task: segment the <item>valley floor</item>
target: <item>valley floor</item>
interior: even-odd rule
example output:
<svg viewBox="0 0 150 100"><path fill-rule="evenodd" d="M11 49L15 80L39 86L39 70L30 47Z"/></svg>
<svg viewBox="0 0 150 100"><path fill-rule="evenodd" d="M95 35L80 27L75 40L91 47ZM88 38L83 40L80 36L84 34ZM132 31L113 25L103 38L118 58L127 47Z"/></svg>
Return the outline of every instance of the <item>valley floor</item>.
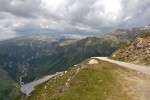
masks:
<svg viewBox="0 0 150 100"><path fill-rule="evenodd" d="M149 100L150 96L150 88L149 90L150 84L150 76L134 70L120 66L119 65L100 60L96 58L92 58L86 60L79 64L78 64L64 72L60 75L56 76L45 82L35 87L35 89L31 94L31 96L27 99L32 100Z"/></svg>

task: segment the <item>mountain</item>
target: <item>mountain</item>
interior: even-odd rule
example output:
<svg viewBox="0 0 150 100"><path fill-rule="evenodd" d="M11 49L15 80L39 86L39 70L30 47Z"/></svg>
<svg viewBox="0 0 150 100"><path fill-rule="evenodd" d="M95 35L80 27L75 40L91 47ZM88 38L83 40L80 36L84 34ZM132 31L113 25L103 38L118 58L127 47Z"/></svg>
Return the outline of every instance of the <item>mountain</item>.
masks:
<svg viewBox="0 0 150 100"><path fill-rule="evenodd" d="M112 32L108 34L104 35L97 36L84 38L85 39L66 39L64 38L58 41L48 36L43 35L31 36L25 37L27 36L12 39L10 40L0 42L0 51L1 59L0 64L4 70L8 72L12 79L19 81L19 77L25 73L27 73L27 76L22 79L26 83L35 79L36 78L46 74L50 74L54 73L58 71L62 71L67 69L71 66L89 57L94 56L109 56L119 47L123 44L134 38L138 35L142 33L146 32L150 30L149 25L148 25L141 28L136 28L128 30L119 29Z"/></svg>
<svg viewBox="0 0 150 100"><path fill-rule="evenodd" d="M37 77L47 74L51 74L56 72L58 71L62 71L67 69L71 66L89 57L94 56L108 56L120 46L125 41L122 41L115 37L108 37L110 36L102 37L90 37L83 39L79 40L67 39L62 39L58 41L53 40L51 37L37 36L33 36L29 37L22 37L0 42L0 64L3 69L8 72L10 77L15 80L19 82L20 76L24 75L24 73L27 73L27 76L22 79L25 83L33 80Z"/></svg>
<svg viewBox="0 0 150 100"><path fill-rule="evenodd" d="M143 27L136 28L130 29L118 29L107 34L110 35L114 36L123 40L130 40L137 37L139 34L150 32L150 24L148 25L147 25Z"/></svg>
<svg viewBox="0 0 150 100"><path fill-rule="evenodd" d="M34 36L30 37L23 37L15 38L10 40L2 41L0 43L0 100L14 100L18 98L22 94L20 90L19 79L19 77L24 73L21 73L23 68L26 63L27 65L27 60L28 60L34 55L38 52L41 52L45 46L49 45L50 42L53 41L52 38L49 38L41 36L41 38L38 36Z"/></svg>
<svg viewBox="0 0 150 100"><path fill-rule="evenodd" d="M128 62L136 63L141 64L145 64L149 65L150 63L150 34L149 32L144 34L143 34L139 36L133 40L129 42L125 45L123 46L112 54L111 58L114 59L115 59Z"/></svg>
<svg viewBox="0 0 150 100"><path fill-rule="evenodd" d="M63 46L57 44L61 44L59 43L61 42L52 44L53 45L52 48L47 51L45 51L47 52L42 54L44 55L40 55L40 57L34 59L30 62L29 62L31 65L33 69L35 65L36 66L36 70L38 73L39 74L44 72L47 73L54 73L58 71L62 71L67 69L71 66L89 57L94 56L107 56L111 54L121 43L112 39L113 40L107 39L109 40L103 38L95 37L90 37L80 40L77 41L71 44L67 45L63 45ZM62 45L62 42L61 43Z"/></svg>
<svg viewBox="0 0 150 100"><path fill-rule="evenodd" d="M38 77L42 77L44 75L51 74L55 73L59 71L64 71L76 64L79 63L87 58L94 56L109 56L117 49L122 45L126 43L140 34L149 31L149 26L146 26L142 28L136 28L129 30L124 30L120 29L105 35L104 35L89 37L82 39L69 39L63 38L60 40L56 40L48 36L43 35L31 36L25 36L12 39L0 42L0 68L7 73L7 76L16 83L18 83L20 79L20 77L26 74L28 75L24 77L22 77L23 82L26 83L32 81ZM6 82L8 82L9 83L10 82L6 80Z"/></svg>
<svg viewBox="0 0 150 100"><path fill-rule="evenodd" d="M51 37L37 36L32 36L30 37L22 37L16 38L9 40L0 42L0 65L4 70L8 72L11 77L15 80L19 81L19 77L21 74L23 68L24 70L24 66L28 66L28 62L38 55L51 45L52 41L53 43L54 41Z"/></svg>
<svg viewBox="0 0 150 100"><path fill-rule="evenodd" d="M30 79L32 80L38 76L41 76L46 74L50 74L54 73L58 71L62 71L67 69L71 66L89 57L94 56L107 56L111 54L118 46L122 44L122 42L119 42L114 39L105 38L93 37L89 37L81 40L63 40L52 42L50 46L46 46L48 47L36 57L35 56L32 60L28 61L28 65L30 66L26 66L26 72L28 75L27 77L23 78L25 82L29 81Z"/></svg>

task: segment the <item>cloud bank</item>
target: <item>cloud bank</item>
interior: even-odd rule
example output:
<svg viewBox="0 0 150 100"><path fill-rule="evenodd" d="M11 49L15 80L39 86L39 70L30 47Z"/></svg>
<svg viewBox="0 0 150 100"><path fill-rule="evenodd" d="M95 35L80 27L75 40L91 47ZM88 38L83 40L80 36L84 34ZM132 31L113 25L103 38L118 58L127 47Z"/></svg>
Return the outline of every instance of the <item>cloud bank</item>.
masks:
<svg viewBox="0 0 150 100"><path fill-rule="evenodd" d="M81 37L100 34L102 33L106 33L119 28L129 28L142 26L150 23L150 1L148 0L142 0L144 1L138 0L10 0L0 0L0 39L5 39L14 37L19 36L24 36L36 34L48 34L53 36L53 35L57 36L58 35L66 35L76 37Z"/></svg>

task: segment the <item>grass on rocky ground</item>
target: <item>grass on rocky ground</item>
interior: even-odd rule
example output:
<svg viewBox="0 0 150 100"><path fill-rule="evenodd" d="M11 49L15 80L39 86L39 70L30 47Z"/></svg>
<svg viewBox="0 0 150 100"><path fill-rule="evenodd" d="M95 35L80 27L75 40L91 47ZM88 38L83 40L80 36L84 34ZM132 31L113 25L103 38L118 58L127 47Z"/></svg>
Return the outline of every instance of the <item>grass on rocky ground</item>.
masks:
<svg viewBox="0 0 150 100"><path fill-rule="evenodd" d="M88 59L79 64L75 67L70 68L67 73L62 76L58 77L58 82L55 82L55 79L53 78L48 81L36 86L36 90L31 94L31 97L29 97L29 100L129 100L129 98L127 94L123 89L123 87L121 83L118 80L119 75L116 72L116 70L122 70L128 72L126 69L114 64L102 61L99 60L99 64L91 65L87 64L87 62L91 59ZM71 80L68 87L63 89L65 90L61 93L58 92L58 89L64 87L67 80L69 76L73 75L76 71L76 70L79 66L81 69L81 65L86 65L86 67L80 70L81 71L74 76Z"/></svg>

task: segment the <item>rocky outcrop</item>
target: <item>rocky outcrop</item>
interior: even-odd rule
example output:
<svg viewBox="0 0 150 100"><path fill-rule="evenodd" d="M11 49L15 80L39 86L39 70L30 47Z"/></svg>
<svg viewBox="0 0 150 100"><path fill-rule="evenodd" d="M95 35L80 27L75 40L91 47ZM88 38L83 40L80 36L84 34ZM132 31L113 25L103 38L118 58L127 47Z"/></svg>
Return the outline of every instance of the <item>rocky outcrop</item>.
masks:
<svg viewBox="0 0 150 100"><path fill-rule="evenodd" d="M89 64L98 64L99 62L95 59L91 59L89 62Z"/></svg>
<svg viewBox="0 0 150 100"><path fill-rule="evenodd" d="M113 54L111 57L111 58L120 60L134 63L149 64L150 64L150 33L148 33L143 35L142 35L129 43L124 46L115 52Z"/></svg>

